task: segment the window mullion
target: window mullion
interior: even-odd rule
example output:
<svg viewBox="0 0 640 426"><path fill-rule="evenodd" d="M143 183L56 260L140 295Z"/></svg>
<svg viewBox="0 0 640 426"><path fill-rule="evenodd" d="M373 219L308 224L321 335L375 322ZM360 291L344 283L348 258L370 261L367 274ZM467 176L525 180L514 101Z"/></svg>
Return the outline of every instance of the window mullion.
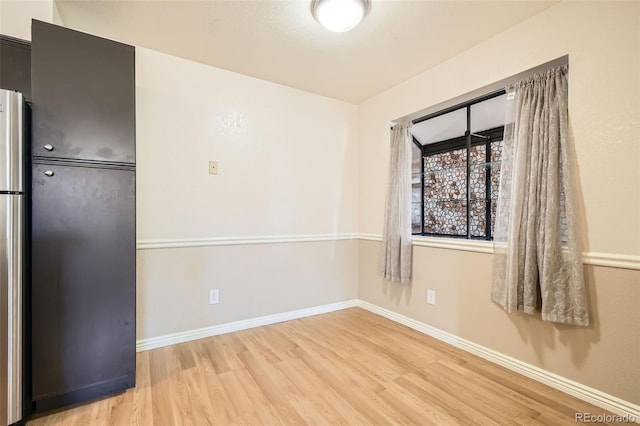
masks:
<svg viewBox="0 0 640 426"><path fill-rule="evenodd" d="M491 159L491 138L489 138L486 143L485 156L485 164L486 162L485 171L485 231L486 239L489 240L492 238L491 229L491 177L493 165Z"/></svg>
<svg viewBox="0 0 640 426"><path fill-rule="evenodd" d="M421 234L424 235L425 231L425 216L424 212L425 208L425 193L424 189L425 183L425 169L424 171L425 164L424 159L425 157L424 150L421 153Z"/></svg>
<svg viewBox="0 0 640 426"><path fill-rule="evenodd" d="M470 211L470 159L471 137L470 127L471 125L471 109L469 104L466 108L467 129L465 133L466 139L466 238L469 239L471 234L470 229L471 220L470 219L471 212Z"/></svg>

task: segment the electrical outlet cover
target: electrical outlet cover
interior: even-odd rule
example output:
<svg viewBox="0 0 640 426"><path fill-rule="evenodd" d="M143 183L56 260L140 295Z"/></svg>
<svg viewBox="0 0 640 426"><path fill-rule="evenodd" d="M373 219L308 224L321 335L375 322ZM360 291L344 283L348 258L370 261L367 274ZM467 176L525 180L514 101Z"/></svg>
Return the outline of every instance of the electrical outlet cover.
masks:
<svg viewBox="0 0 640 426"><path fill-rule="evenodd" d="M209 304L215 304L219 303L219 290L217 289L213 290L210 290L209 297Z"/></svg>

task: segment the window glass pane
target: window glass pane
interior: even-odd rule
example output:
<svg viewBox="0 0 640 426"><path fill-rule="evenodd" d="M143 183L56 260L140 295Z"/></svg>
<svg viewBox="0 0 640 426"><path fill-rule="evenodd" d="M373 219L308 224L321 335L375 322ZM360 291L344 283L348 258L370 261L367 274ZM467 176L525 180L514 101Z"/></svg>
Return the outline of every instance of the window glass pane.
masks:
<svg viewBox="0 0 640 426"><path fill-rule="evenodd" d="M455 150L430 156L424 158L424 200L425 204L424 213L425 217L424 226L424 233L451 235L466 235L466 152L466 148Z"/></svg>
<svg viewBox="0 0 640 426"><path fill-rule="evenodd" d="M424 162L425 190L425 201L432 200L466 199L466 148L456 150L425 157Z"/></svg>
<svg viewBox="0 0 640 426"><path fill-rule="evenodd" d="M471 133L475 133L503 126L505 122L507 94L504 94L487 100L482 102L471 105L471 125L470 129Z"/></svg>
<svg viewBox="0 0 640 426"><path fill-rule="evenodd" d="M486 163L486 143L482 143L484 144L472 146L470 150L470 163L473 167L473 165L480 165L484 167Z"/></svg>
<svg viewBox="0 0 640 426"><path fill-rule="evenodd" d="M423 146L431 143L443 141L457 137L464 136L467 128L466 115L466 108L462 108L421 122L412 126L412 134Z"/></svg>
<svg viewBox="0 0 640 426"><path fill-rule="evenodd" d="M491 143L491 177L490 198L493 200L497 200L498 196L500 180L501 162L502 153L503 141L495 141Z"/></svg>
<svg viewBox="0 0 640 426"><path fill-rule="evenodd" d="M480 200L486 200L486 166L487 168L486 159L486 144L471 147L470 156L471 164L469 178L469 185L470 199L471 201Z"/></svg>
<svg viewBox="0 0 640 426"><path fill-rule="evenodd" d="M470 202L470 235L473 237L486 237L486 200L476 200Z"/></svg>
<svg viewBox="0 0 640 426"><path fill-rule="evenodd" d="M490 143L491 149L490 178L490 199L491 203L490 205L491 211L490 215L491 223L491 235L494 235L495 227L495 219L499 190L501 166L501 162L503 145L503 140L499 141L495 141Z"/></svg>
<svg viewBox="0 0 640 426"><path fill-rule="evenodd" d="M412 176L411 180L412 186L412 233L422 233L422 214L421 216L422 202L421 198L422 196L422 151L416 144L412 144Z"/></svg>
<svg viewBox="0 0 640 426"><path fill-rule="evenodd" d="M422 219L421 214L422 202L412 202L412 233L421 233L422 231L421 223Z"/></svg>
<svg viewBox="0 0 640 426"><path fill-rule="evenodd" d="M412 143L412 174L421 173L421 169L422 153L420 148L414 143Z"/></svg>
<svg viewBox="0 0 640 426"><path fill-rule="evenodd" d="M442 200L438 201L425 201L425 228L424 232L428 234L438 234L456 236L466 236L466 200Z"/></svg>
<svg viewBox="0 0 640 426"><path fill-rule="evenodd" d="M469 155L471 162L471 166L469 172L469 198L470 202L469 209L469 228L471 237L485 237L487 234L486 226L487 222L486 197L487 199L487 144L478 145L472 146Z"/></svg>
<svg viewBox="0 0 640 426"><path fill-rule="evenodd" d="M470 235L474 237L486 237L486 177L487 173L486 152L487 147L486 143L481 145L472 146L470 152L470 158L471 164L469 176L470 222Z"/></svg>

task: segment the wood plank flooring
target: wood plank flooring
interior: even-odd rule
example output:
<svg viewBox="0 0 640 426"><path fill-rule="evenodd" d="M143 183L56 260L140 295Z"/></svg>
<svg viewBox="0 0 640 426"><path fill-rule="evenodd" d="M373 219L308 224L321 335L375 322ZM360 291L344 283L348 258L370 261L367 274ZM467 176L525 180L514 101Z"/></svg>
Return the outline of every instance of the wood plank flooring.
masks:
<svg viewBox="0 0 640 426"><path fill-rule="evenodd" d="M28 425L289 425L367 425L371 424L436 425L462 424L467 425L517 424L522 425L574 425L575 412L602 414L603 410L398 324L358 308L345 310L218 336L144 352L137 354L137 387L119 395L77 406L31 420Z"/></svg>

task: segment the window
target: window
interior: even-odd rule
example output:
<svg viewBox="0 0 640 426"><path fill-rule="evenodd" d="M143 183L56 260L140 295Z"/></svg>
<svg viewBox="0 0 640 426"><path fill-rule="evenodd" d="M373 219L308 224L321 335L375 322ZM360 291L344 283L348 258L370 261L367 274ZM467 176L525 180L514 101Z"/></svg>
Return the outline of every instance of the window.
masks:
<svg viewBox="0 0 640 426"><path fill-rule="evenodd" d="M412 186L412 230L414 234L432 236L492 240L500 177L500 168L506 104L506 94L502 91L416 120L412 128L413 141Z"/></svg>

